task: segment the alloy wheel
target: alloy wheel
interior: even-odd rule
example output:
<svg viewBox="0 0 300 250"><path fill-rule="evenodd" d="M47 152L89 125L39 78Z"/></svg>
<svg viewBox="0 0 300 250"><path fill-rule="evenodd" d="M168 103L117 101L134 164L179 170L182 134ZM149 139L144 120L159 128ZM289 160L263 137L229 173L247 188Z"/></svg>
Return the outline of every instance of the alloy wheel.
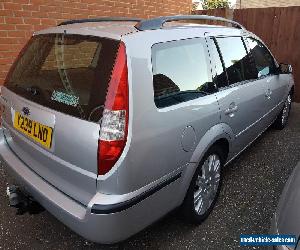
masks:
<svg viewBox="0 0 300 250"><path fill-rule="evenodd" d="M217 154L213 154L209 156L203 164L201 168L202 171L199 174L197 178L194 193L194 209L198 215L203 215L210 207L216 196L220 182L220 174L221 162L219 157Z"/></svg>

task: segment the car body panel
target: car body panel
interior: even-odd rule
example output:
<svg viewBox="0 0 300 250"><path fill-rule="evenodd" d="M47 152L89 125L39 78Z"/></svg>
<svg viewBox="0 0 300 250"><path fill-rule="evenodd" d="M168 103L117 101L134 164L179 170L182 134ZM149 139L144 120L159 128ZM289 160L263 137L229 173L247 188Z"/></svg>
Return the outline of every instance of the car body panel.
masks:
<svg viewBox="0 0 300 250"><path fill-rule="evenodd" d="M292 234L300 237L300 214L299 210L300 202L300 185L299 187L300 179L300 163L298 163L288 180L281 195L276 212L276 220L277 230L279 234Z"/></svg>
<svg viewBox="0 0 300 250"><path fill-rule="evenodd" d="M58 33L62 33L67 32L67 34L72 34L87 35L94 36L105 37L117 40L120 40L122 36L131 33L137 32L136 27L135 29L133 25L137 22L103 22L99 23L95 22L88 22L84 23L76 23L72 24L53 27L39 31L35 32L34 35L45 34Z"/></svg>
<svg viewBox="0 0 300 250"><path fill-rule="evenodd" d="M100 125L81 120L49 109L25 99L15 94L4 87L2 89L2 95L6 100L5 111L2 117L2 126L5 128L4 133L7 141L11 149L17 155L34 171L45 179L70 196L82 203L87 204L95 192L96 187L97 169L97 149ZM43 124L54 128L53 133L52 145L50 149L45 148L33 141L13 127L13 116L15 111L21 112L23 107L27 107L31 110L30 118ZM82 152L82 145L87 149L84 154L75 152ZM81 132L77 133L80 126Z"/></svg>
<svg viewBox="0 0 300 250"><path fill-rule="evenodd" d="M218 141L218 140L223 139L227 140L229 145L230 150L234 139L232 131L229 127L229 126L223 123L218 123L210 128L201 138L195 149L191 158L190 162L193 162L199 164L203 156L212 145ZM231 152L230 151L229 155L233 153Z"/></svg>
<svg viewBox="0 0 300 250"><path fill-rule="evenodd" d="M82 236L92 241L102 243L113 243L121 241L136 233L163 216L172 209L181 203L180 196L176 195L182 190L182 179L177 179L162 189L156 192L143 200L136 205L117 213L105 214L97 214L91 213L91 209L94 204L110 205L119 203L132 198L145 191L154 187L162 181L171 177L174 173L164 176L155 182L135 192L122 195L115 195L100 193L96 193L92 198L87 206L82 205L60 191L40 177L19 159L9 147L3 134L2 128L0 131L0 150L1 154L0 158L1 162L8 174L14 178L20 187L24 188L31 195L43 206L59 220L76 232ZM191 168L187 165L182 169L178 169L178 173L182 172L183 178L185 170ZM166 202L166 206L160 206Z"/></svg>
<svg viewBox="0 0 300 250"><path fill-rule="evenodd" d="M146 38L141 43L141 39L135 38L134 35L129 35L124 41L130 58L128 58L129 72L130 103L129 108L129 130L130 140L127 144L123 154L127 156L118 161L109 174L110 182L102 181L105 177L98 180L98 186L103 193L109 190L116 193L129 192L137 189L159 178L159 176L169 173L175 168L181 167L188 163L192 156L194 149L188 152L184 151L181 144L182 134L186 127L191 126L195 131L196 138L195 145L196 146L206 131L218 123L220 118L218 103L214 94L183 103L170 107L159 109L154 105L153 94L151 56L151 47L154 42ZM172 41L172 38L168 36L161 36L160 39L156 39L156 43ZM171 129L166 126L165 120L172 124L177 124ZM161 147L168 149L162 152ZM131 72L130 69L135 69L135 73ZM118 185L113 184L117 179ZM139 93L148 93L146 96ZM149 154L149 148L151 148L151 154ZM154 166L156 170L151 172ZM123 167L118 167L120 163ZM138 175L138 180L134 177Z"/></svg>
<svg viewBox="0 0 300 250"><path fill-rule="evenodd" d="M235 138L233 144L233 151L236 153L240 152L248 143L255 139L255 138L263 128L267 126L265 119L261 119L267 112L265 104L266 99L264 93L265 89L264 84L257 81L249 81L249 82L232 87L224 90L217 93L217 97L220 104L221 114L221 121L229 126L232 130L234 134ZM230 108L233 103L236 105L238 110L234 114L230 115L226 114L226 110Z"/></svg>

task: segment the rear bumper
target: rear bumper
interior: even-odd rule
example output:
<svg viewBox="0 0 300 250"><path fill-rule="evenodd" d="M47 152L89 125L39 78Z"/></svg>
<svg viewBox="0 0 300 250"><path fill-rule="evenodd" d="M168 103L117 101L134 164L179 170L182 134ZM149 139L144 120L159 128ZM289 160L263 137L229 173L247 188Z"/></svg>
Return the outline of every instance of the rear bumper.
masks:
<svg viewBox="0 0 300 250"><path fill-rule="evenodd" d="M108 195L97 192L86 207L75 201L57 189L34 172L26 165L22 161L9 147L0 128L0 160L5 170L16 180L17 184L22 186L30 195L52 214L75 232L87 239L95 242L107 244L118 242L126 239L144 228L158 219L178 205L178 197L175 196L180 185L180 174L174 175L161 185L150 188L147 192L143 192L133 197L132 194L116 195Z"/></svg>

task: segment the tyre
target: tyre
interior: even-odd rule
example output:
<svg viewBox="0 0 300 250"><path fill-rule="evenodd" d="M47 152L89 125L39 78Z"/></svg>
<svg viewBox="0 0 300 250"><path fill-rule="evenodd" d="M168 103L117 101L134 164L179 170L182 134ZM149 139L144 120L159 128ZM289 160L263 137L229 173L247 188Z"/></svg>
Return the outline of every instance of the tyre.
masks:
<svg viewBox="0 0 300 250"><path fill-rule="evenodd" d="M287 124L291 108L292 98L290 93L285 101L284 106L282 110L276 119L273 125L274 128L280 130L282 130Z"/></svg>
<svg viewBox="0 0 300 250"><path fill-rule="evenodd" d="M195 172L183 203L182 209L183 215L188 222L195 224L199 224L203 222L208 216L212 210L215 204L219 194L221 186L222 180L222 167L224 163L224 154L222 150L219 146L215 145L216 146L212 146L204 156Z"/></svg>

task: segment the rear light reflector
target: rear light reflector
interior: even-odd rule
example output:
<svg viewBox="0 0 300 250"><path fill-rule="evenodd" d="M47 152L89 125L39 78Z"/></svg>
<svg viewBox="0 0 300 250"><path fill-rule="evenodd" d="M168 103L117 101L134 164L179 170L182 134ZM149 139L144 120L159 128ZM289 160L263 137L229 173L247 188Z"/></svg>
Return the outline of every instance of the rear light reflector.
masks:
<svg viewBox="0 0 300 250"><path fill-rule="evenodd" d="M98 173L99 175L103 175L107 173L112 168L119 158L123 151L126 141L122 140L116 141L107 141L99 140L99 168Z"/></svg>
<svg viewBox="0 0 300 250"><path fill-rule="evenodd" d="M126 144L128 125L128 73L126 57L126 51L124 43L121 42L119 48L108 89L103 116L101 122L100 136L98 146L98 174L103 175L110 171L121 155Z"/></svg>

